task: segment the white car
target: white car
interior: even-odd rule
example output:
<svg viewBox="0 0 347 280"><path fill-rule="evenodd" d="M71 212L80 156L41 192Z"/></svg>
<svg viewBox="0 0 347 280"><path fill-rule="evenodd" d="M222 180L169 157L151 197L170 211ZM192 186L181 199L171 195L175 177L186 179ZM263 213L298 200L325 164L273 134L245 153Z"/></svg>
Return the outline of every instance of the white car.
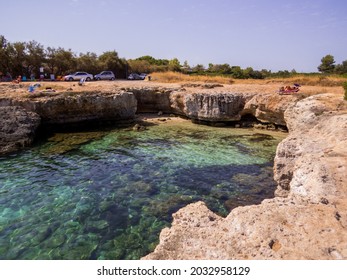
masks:
<svg viewBox="0 0 347 280"><path fill-rule="evenodd" d="M64 80L67 81L81 81L79 80L84 79L86 81L91 81L93 79L93 75L86 72L75 72L75 73L64 76Z"/></svg>

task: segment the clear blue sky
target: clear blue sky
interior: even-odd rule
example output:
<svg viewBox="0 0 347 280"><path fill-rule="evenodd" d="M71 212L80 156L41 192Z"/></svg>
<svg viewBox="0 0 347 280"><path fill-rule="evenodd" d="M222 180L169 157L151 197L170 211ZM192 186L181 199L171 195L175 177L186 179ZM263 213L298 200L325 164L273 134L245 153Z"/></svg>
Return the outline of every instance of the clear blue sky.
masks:
<svg viewBox="0 0 347 280"><path fill-rule="evenodd" d="M182 64L186 59L192 67L199 63L208 67L208 63L238 65L244 68L250 66L258 70L265 68L274 71L295 69L300 72L316 71L322 57L328 54L334 55L337 64L347 59L347 0L178 0L58 0L54 1L46 0L0 0L0 33L10 42L35 40L46 47L62 47L73 51L78 54L89 51L101 54L105 51L116 50L120 56L128 59L148 55L158 58L178 58Z"/></svg>

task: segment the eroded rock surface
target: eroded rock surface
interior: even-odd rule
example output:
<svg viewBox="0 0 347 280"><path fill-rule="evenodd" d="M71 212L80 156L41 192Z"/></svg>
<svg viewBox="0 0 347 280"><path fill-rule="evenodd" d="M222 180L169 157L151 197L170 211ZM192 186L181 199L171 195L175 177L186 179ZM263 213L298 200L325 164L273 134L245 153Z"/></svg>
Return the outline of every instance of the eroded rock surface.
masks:
<svg viewBox="0 0 347 280"><path fill-rule="evenodd" d="M260 121L266 123L270 123L285 126L286 122L284 118L284 113L288 107L296 103L303 96L297 95L291 95L283 96L276 94L260 94L262 95L257 94L252 97L245 105L243 109L243 114L250 114L256 117Z"/></svg>
<svg viewBox="0 0 347 280"><path fill-rule="evenodd" d="M29 146L33 141L35 134L35 132L40 123L40 117L35 113L27 111L21 107L11 106L4 106L0 108L0 155L3 154L13 152L21 148Z"/></svg>
<svg viewBox="0 0 347 280"><path fill-rule="evenodd" d="M195 120L200 120L213 122L216 121L240 121L244 107L246 103L255 94L226 92L213 90L208 92L206 91L197 90L196 92L173 92L170 97L171 105L173 112Z"/></svg>
<svg viewBox="0 0 347 280"><path fill-rule="evenodd" d="M288 137L278 146L274 170L278 188L274 199L265 200L259 205L234 208L226 218L216 216L201 202L190 204L173 215L172 227L163 230L160 236L160 243L155 250L143 259L347 259L347 116L347 102L342 100L342 96L326 94L312 96L295 103L289 103L283 114L290 133Z"/></svg>
<svg viewBox="0 0 347 280"><path fill-rule="evenodd" d="M137 113L156 113L160 111L164 113L171 113L172 111L170 100L170 94L174 91L179 89L179 87L175 87L171 88L167 87L161 87L155 86L153 87L140 87L126 88L126 91L133 93L137 101Z"/></svg>
<svg viewBox="0 0 347 280"><path fill-rule="evenodd" d="M110 83L110 89L106 92L95 91L54 94L47 96L20 96L20 88L16 88L11 98L4 97L0 98L0 127L1 153L11 151L30 143L33 133L40 122L40 116L44 123L60 123L86 121L97 119L131 119L139 107L141 112L157 111L171 112L187 116L193 119L215 121L230 121L239 120L243 114L252 114L260 121L287 126L290 132L288 137L278 145L274 167L274 177L278 184L275 198L264 201L259 205L235 208L225 219L213 213L201 202L191 204L175 213L171 228L164 229L160 236L160 243L153 253L149 254L145 259L347 259L347 102L342 100L342 96L334 94L321 94L302 99L302 96L279 96L274 93L264 93L258 94L251 92L236 93L226 88L214 88L210 90L198 88L184 90L180 87L158 90L113 89Z"/></svg>
<svg viewBox="0 0 347 280"><path fill-rule="evenodd" d="M61 124L74 123L93 120L124 120L134 118L137 106L137 101L132 93L124 92L108 94L108 93L93 92L89 93L83 92L70 94L66 93L62 95L52 96L41 98L13 99L11 104L21 106L29 111L33 111L40 115L43 123L56 124Z"/></svg>
<svg viewBox="0 0 347 280"><path fill-rule="evenodd" d="M0 134L0 154L15 151L31 144L35 131L41 121L42 125L76 124L94 121L126 121L134 119L137 108L137 101L133 93L123 91L119 89L102 92L100 91L85 91L74 92L70 91L55 93L51 92L47 93L41 92L28 94L21 88L15 88L16 92L9 97L6 92L0 96L0 111L3 116L1 121Z"/></svg>

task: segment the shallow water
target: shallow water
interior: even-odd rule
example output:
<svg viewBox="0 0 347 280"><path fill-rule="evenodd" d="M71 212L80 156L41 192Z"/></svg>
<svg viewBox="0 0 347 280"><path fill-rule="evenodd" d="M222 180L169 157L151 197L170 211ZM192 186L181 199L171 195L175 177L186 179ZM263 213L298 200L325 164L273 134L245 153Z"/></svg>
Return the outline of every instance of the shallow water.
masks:
<svg viewBox="0 0 347 280"><path fill-rule="evenodd" d="M117 128L95 132L57 133L42 143L26 151L0 159L0 259L138 259L153 250L157 244L161 229L170 225L172 213L189 203L202 200L207 204L210 209L224 216L233 208L240 205L259 203L262 199L272 197L275 187L272 171L273 160L277 144L286 134L279 133L265 134L244 129L216 128L193 124L189 121L179 119L148 127L146 131L136 132L131 129Z"/></svg>

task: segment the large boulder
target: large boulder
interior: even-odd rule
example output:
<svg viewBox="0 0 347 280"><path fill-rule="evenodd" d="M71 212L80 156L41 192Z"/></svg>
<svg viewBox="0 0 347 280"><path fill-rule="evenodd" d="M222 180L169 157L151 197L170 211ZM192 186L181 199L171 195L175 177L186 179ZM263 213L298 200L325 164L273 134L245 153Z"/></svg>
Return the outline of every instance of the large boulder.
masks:
<svg viewBox="0 0 347 280"><path fill-rule="evenodd" d="M257 94L252 97L245 105L242 112L243 115L248 114L252 115L260 121L264 123L270 123L285 126L286 124L284 117L284 112L298 100L302 97L301 96L295 95L287 95L283 96L276 94L269 94Z"/></svg>

